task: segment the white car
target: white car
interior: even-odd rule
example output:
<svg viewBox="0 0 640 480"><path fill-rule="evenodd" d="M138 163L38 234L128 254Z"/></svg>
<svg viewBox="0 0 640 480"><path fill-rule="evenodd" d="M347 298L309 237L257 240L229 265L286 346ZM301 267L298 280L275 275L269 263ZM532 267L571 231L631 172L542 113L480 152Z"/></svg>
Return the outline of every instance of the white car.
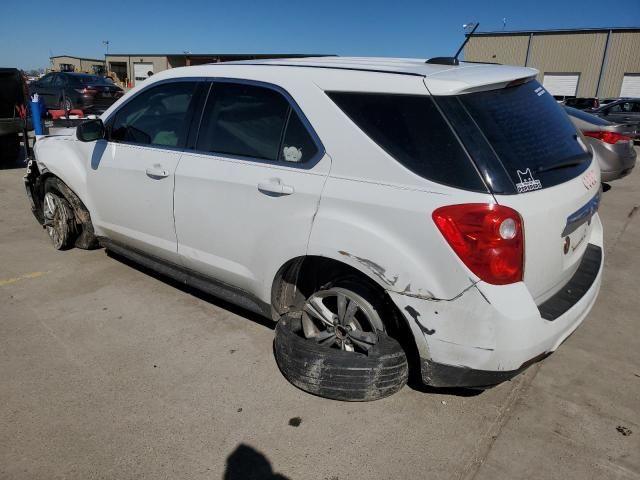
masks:
<svg viewBox="0 0 640 480"><path fill-rule="evenodd" d="M411 372L431 386L486 388L507 380L558 348L586 317L597 298L603 270L602 226L597 213L600 196L600 171L589 149L554 99L535 79L536 71L528 68L425 60L330 57L237 62L178 68L158 73L120 99L99 118L80 125L75 134L39 138L25 180L35 215L47 229L56 248L100 246L278 321L274 351L281 370L292 383L315 394L346 400L370 400L398 391Z"/></svg>

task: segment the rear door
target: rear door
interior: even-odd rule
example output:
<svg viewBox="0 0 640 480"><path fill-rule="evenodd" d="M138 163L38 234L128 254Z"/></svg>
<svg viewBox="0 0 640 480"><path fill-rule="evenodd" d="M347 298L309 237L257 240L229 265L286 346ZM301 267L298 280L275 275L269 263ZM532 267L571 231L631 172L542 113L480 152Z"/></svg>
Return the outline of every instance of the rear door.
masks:
<svg viewBox="0 0 640 480"><path fill-rule="evenodd" d="M591 218L597 209L599 200L600 172L588 148L566 114L549 93L535 81L528 81L493 90L471 93L439 100L469 146L473 140L472 154L492 189L497 203L516 209L523 219L525 236L525 258L524 281L533 297L540 303L553 294L570 279L577 269L587 246L592 227ZM468 119L466 130L461 128L460 117Z"/></svg>
<svg viewBox="0 0 640 480"><path fill-rule="evenodd" d="M321 193L331 162L302 112L285 92L273 86L251 82L216 81L212 85L203 113L195 150L184 154L176 172L175 197L175 220L180 260L184 266L259 296L264 286L270 286L276 270L289 259L305 254L313 217L319 203Z"/></svg>

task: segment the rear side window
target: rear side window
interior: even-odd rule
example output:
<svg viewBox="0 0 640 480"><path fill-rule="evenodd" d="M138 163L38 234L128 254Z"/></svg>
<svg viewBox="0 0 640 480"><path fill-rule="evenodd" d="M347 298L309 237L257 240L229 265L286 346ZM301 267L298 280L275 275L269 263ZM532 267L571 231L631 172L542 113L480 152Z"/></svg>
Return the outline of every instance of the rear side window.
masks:
<svg viewBox="0 0 640 480"><path fill-rule="evenodd" d="M329 96L348 117L367 135L399 163L413 172L429 180L467 190L486 191L486 187L474 166L431 98L427 96L369 93L337 92L326 92Z"/></svg>
<svg viewBox="0 0 640 480"><path fill-rule="evenodd" d="M111 130L110 140L130 143L176 147L184 147L188 130L187 116L196 85L196 82L172 82L152 87L139 94L120 108L116 114Z"/></svg>
<svg viewBox="0 0 640 480"><path fill-rule="evenodd" d="M591 158L587 151L579 142L575 127L551 95L535 80L517 86L467 94L458 96L460 103L472 118L475 124L482 132L520 193L535 189L548 187L562 183L574 178L588 167ZM459 132L462 137L467 132Z"/></svg>
<svg viewBox="0 0 640 480"><path fill-rule="evenodd" d="M214 82L203 115L196 148L202 151L274 161L300 163L311 159L319 151L297 113L282 94L272 89L260 86L237 83Z"/></svg>

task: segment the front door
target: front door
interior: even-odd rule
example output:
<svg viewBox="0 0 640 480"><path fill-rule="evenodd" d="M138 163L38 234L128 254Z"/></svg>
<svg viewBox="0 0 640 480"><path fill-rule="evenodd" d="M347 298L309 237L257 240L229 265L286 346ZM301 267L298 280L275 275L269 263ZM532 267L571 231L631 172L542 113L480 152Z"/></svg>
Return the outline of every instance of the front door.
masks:
<svg viewBox="0 0 640 480"><path fill-rule="evenodd" d="M171 82L157 85L143 91L120 108L107 120L108 140L97 142L92 156L88 184L93 203L93 222L99 234L162 259L178 263L176 238L173 219L173 200L174 176L186 139L194 101L195 82Z"/></svg>
<svg viewBox="0 0 640 480"><path fill-rule="evenodd" d="M195 150L184 154L177 169L174 207L179 256L184 266L260 297L264 300L276 270L289 259L305 254L313 218L331 162L313 131L296 105L282 93L262 84L248 84L219 81L213 83L203 114Z"/></svg>

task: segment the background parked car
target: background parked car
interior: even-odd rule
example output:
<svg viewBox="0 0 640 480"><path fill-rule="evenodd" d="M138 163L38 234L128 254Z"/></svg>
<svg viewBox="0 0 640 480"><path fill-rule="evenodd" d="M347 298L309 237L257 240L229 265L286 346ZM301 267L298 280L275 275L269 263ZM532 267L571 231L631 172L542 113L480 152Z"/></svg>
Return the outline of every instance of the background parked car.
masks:
<svg viewBox="0 0 640 480"><path fill-rule="evenodd" d="M632 134L635 130L634 125L622 124L616 124L589 113L565 106L565 109L574 125L581 130L587 141L593 148L600 166L602 181L611 181L628 175L634 168L636 161L636 154L633 144Z"/></svg>
<svg viewBox="0 0 640 480"><path fill-rule="evenodd" d="M564 100L564 105L575 108L581 110L586 110L598 108L600 105L598 99L593 97L576 97L574 98L568 98Z"/></svg>
<svg viewBox="0 0 640 480"><path fill-rule="evenodd" d="M26 112L25 89L24 80L19 70L14 68L0 68L0 162L13 160L18 156L20 145L20 138L19 133L24 130L26 118Z"/></svg>
<svg viewBox="0 0 640 480"><path fill-rule="evenodd" d="M632 135L636 140L640 139L640 98L621 98L591 112L592 113L612 122L619 124L632 124L634 127L634 132Z"/></svg>
<svg viewBox="0 0 640 480"><path fill-rule="evenodd" d="M601 107L605 107L603 106L608 105L618 100L628 99L630 98L624 97L608 97L606 98L599 99L600 108Z"/></svg>
<svg viewBox="0 0 640 480"><path fill-rule="evenodd" d="M109 80L99 76L90 74L66 72L52 72L30 85L31 94L38 93L42 98L47 108L69 110L77 108L85 112L100 113L104 111L123 95L124 91Z"/></svg>

